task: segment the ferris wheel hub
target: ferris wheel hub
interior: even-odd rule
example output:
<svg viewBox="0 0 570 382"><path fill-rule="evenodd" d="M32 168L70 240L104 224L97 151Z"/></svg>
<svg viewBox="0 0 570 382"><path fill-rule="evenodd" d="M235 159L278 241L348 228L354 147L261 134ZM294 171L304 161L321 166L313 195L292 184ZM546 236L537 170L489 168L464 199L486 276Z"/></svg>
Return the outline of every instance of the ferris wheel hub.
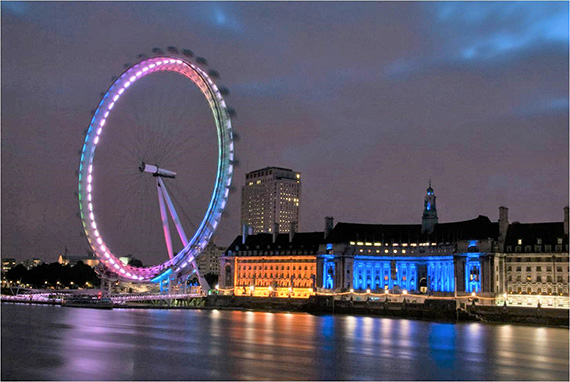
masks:
<svg viewBox="0 0 570 382"><path fill-rule="evenodd" d="M176 176L176 172L175 172L161 168L155 165L151 165L144 163L146 162L142 162L139 166L140 173L141 172L146 172L151 173L156 177L175 178Z"/></svg>

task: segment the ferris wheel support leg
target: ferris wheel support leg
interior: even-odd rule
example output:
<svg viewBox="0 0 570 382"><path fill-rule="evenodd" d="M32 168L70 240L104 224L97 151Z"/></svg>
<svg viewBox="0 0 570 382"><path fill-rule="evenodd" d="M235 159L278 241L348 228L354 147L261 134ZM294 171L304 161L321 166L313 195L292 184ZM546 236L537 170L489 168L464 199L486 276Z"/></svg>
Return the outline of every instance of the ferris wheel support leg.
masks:
<svg viewBox="0 0 570 382"><path fill-rule="evenodd" d="M182 242L184 247L188 244L188 240L177 213L164 183L160 177L156 178L165 201L178 232L180 238ZM207 282L200 273L195 259L191 260L191 264L194 268L200 285L204 293L208 292L210 288L209 284ZM162 212L162 206L161 208L161 214Z"/></svg>
<svg viewBox="0 0 570 382"><path fill-rule="evenodd" d="M158 176L157 181L161 190L169 210L170 214L175 225L180 238L184 247L188 244L188 240L177 213L172 202L165 185L161 178Z"/></svg>
<svg viewBox="0 0 570 382"><path fill-rule="evenodd" d="M165 193L162 188L163 184L158 177L157 185L157 189L160 208L161 218L163 227L164 235L168 253L170 260L173 256L173 250L168 221L168 218L166 214L166 210L164 198Z"/></svg>

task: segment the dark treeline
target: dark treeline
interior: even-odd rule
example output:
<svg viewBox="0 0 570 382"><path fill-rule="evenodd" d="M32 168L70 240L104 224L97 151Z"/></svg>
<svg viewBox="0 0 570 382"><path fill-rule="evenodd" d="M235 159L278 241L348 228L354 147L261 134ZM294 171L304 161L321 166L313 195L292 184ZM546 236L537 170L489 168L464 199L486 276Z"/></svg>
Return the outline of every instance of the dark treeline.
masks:
<svg viewBox="0 0 570 382"><path fill-rule="evenodd" d="M99 286L100 282L94 270L89 266L80 261L76 265L72 266L66 265L62 265L56 262L48 264L43 264L32 268L28 270L21 264L9 270L6 274L6 279L15 283L19 281L22 284L30 284L33 288L58 287L74 287Z"/></svg>

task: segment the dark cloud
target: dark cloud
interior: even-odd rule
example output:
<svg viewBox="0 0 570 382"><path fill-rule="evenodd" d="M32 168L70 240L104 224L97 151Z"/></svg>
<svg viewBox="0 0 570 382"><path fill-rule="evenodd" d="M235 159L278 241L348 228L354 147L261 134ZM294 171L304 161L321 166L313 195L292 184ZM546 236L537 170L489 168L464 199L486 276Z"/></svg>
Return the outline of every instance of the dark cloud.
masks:
<svg viewBox="0 0 570 382"><path fill-rule="evenodd" d="M383 223L420 221L426 183L431 177L437 196L440 221L467 219L483 213L495 221L499 205L509 206L512 221L561 221L563 206L568 204L568 2L457 2L349 2L206 3L166 2L2 2L2 254L22 259L38 255L51 260L67 245L73 253L83 253L86 248L77 214L76 183L79 150L90 115L111 80L140 53L171 45L191 49L221 73L220 83L230 88L229 102L239 112L234 124L242 139L236 149L242 165L234 176L238 191L245 172L270 165L290 167L303 173L301 230L322 230L324 216L333 215L336 220ZM206 185L179 187L177 195L195 200L208 191L207 165L200 162L200 151L208 148L202 135L195 135L190 173ZM182 95L170 84L129 118L128 108L120 121L138 121L134 126L144 126L147 111L167 126L171 119L156 117L158 112L177 114L177 110L156 107L169 102L158 95ZM218 243L227 245L239 231L240 191L230 196L229 215L218 228ZM136 197L153 199L152 191L120 192L127 182L116 189L123 208L135 208ZM204 127L208 110L186 108L193 126ZM143 233L129 234L123 224L125 241L146 248L152 237L137 241ZM141 208L140 221L153 218L154 203ZM129 139L125 130L114 130L118 141ZM198 209L187 212L195 224L199 217ZM111 199L106 211L115 212Z"/></svg>

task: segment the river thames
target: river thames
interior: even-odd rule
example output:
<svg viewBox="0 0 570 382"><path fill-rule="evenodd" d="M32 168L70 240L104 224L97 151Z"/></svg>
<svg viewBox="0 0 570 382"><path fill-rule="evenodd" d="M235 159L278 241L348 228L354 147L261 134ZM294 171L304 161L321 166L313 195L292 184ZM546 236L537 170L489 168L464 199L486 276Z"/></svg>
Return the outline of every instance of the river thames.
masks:
<svg viewBox="0 0 570 382"><path fill-rule="evenodd" d="M317 316L301 313L275 313L240 311L116 309L106 310L86 309L36 305L2 304L2 372L2 380L358 380L569 380L569 329L473 323L437 323L399 319L346 316Z"/></svg>

